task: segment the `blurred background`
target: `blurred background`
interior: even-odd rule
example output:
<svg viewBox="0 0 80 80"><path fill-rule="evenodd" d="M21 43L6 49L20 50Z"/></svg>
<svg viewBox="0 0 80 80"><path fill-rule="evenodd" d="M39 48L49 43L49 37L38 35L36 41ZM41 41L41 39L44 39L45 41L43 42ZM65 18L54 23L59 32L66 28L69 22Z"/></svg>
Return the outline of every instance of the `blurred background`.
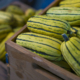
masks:
<svg viewBox="0 0 80 80"><path fill-rule="evenodd" d="M5 7L11 3L15 1L20 1L24 3L29 5L37 10L39 9L43 9L49 5L50 3L54 1L55 0L0 0L0 9L4 7Z"/></svg>

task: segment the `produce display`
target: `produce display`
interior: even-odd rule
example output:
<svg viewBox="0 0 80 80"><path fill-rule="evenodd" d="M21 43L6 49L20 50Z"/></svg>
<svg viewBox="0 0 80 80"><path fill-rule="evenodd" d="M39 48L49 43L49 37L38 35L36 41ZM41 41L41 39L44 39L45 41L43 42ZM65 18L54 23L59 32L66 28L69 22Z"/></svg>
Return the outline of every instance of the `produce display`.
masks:
<svg viewBox="0 0 80 80"><path fill-rule="evenodd" d="M5 53L6 55L5 47L5 43L13 34L19 30L25 25L27 21L31 16L35 15L37 11L33 10L34 9L29 8L24 12L19 6L15 5L10 5L4 10L6 11L0 11L0 60L4 62L5 62Z"/></svg>
<svg viewBox="0 0 80 80"><path fill-rule="evenodd" d="M31 31L29 32L25 32L18 35L16 39L16 44L17 44L38 55L41 57L42 57L63 68L69 71L74 73L79 76L80 76L80 68L79 64L80 58L79 60L80 54L79 55L80 51L80 7L79 9L80 5L79 0L71 0L73 1L68 0L64 0L62 1L61 1L58 7L53 7L47 10L46 14L44 15L37 15L43 10L41 9L35 12L35 10L30 8L28 9L24 12L19 6L13 5L8 6L5 10L6 11L0 11L0 46L0 60L4 62L5 62L5 53L6 55L5 47L5 43L13 34L19 30L26 24L27 24L27 28Z"/></svg>
<svg viewBox="0 0 80 80"><path fill-rule="evenodd" d="M53 7L47 10L46 14L44 15L34 15L33 17L29 18L27 22L27 26L30 31L31 32L27 32L21 33L21 34L17 36L16 41L17 44L24 47L25 48L30 51L44 58L61 67L64 68L69 71L72 72L77 75L80 76L80 68L79 64L80 58L79 60L80 54L80 27L79 29L80 25L80 8L78 8L80 5L79 0L74 0L70 1L68 0L64 0L62 1L61 1L58 7Z"/></svg>

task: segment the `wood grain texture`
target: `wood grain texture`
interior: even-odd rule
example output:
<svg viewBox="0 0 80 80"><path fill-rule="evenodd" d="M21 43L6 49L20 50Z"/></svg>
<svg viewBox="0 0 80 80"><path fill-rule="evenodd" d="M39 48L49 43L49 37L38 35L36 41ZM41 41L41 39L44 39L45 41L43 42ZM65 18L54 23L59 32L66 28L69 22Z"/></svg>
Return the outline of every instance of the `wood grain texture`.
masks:
<svg viewBox="0 0 80 80"><path fill-rule="evenodd" d="M21 57L22 56L22 58L24 57L24 60L20 59L16 57L15 59L12 54L9 54L9 59L10 59L10 69L11 71L10 72L11 74L10 74L10 80L62 80L59 78L50 73L48 73L47 71L44 71L36 67L36 68L35 68L32 66L32 62L31 61L29 62L29 60L28 60L29 58L25 56L23 56L19 54L18 56ZM14 52L13 52L14 53ZM28 59L27 58L28 58Z"/></svg>
<svg viewBox="0 0 80 80"><path fill-rule="evenodd" d="M0 61L0 80L7 80L8 78L7 73L8 75L7 71L7 67L6 64L5 64Z"/></svg>
<svg viewBox="0 0 80 80"><path fill-rule="evenodd" d="M6 51L7 51L9 55L9 59L11 68L10 69L11 73L10 78L12 80L14 80L13 77L12 76L13 74L15 78L16 76L16 79L15 80L62 80L60 79L71 80L80 80L80 77L79 77L76 75L58 66L43 58L35 54L24 48L20 46L15 43L16 38L20 33L27 32L29 31L26 25L24 27L17 32L5 43L6 47ZM53 6L57 6L58 4L61 0L55 0L54 2L50 4L47 8L43 10L40 14L41 15L45 14L45 13L49 8ZM36 68L36 69L31 65L34 63L42 67L43 69L40 68Z"/></svg>

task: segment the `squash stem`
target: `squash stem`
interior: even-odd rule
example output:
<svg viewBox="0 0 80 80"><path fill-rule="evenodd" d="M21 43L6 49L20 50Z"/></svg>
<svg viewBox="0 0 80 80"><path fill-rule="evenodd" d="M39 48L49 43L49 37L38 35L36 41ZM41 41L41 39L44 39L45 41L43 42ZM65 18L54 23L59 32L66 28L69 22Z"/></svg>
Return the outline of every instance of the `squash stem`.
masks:
<svg viewBox="0 0 80 80"><path fill-rule="evenodd" d="M62 34L63 37L65 42L69 40L68 36L66 34Z"/></svg>

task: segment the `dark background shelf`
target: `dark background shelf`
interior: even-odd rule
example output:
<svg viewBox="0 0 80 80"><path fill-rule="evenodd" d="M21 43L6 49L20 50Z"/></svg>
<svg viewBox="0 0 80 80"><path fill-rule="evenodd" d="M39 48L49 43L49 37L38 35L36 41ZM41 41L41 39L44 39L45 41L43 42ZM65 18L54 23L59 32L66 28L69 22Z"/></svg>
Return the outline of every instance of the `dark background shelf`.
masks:
<svg viewBox="0 0 80 80"><path fill-rule="evenodd" d="M29 5L37 10L39 9L43 9L49 5L50 3L54 1L55 0L0 0L0 9L7 6L8 5L14 1L20 1L24 3Z"/></svg>

